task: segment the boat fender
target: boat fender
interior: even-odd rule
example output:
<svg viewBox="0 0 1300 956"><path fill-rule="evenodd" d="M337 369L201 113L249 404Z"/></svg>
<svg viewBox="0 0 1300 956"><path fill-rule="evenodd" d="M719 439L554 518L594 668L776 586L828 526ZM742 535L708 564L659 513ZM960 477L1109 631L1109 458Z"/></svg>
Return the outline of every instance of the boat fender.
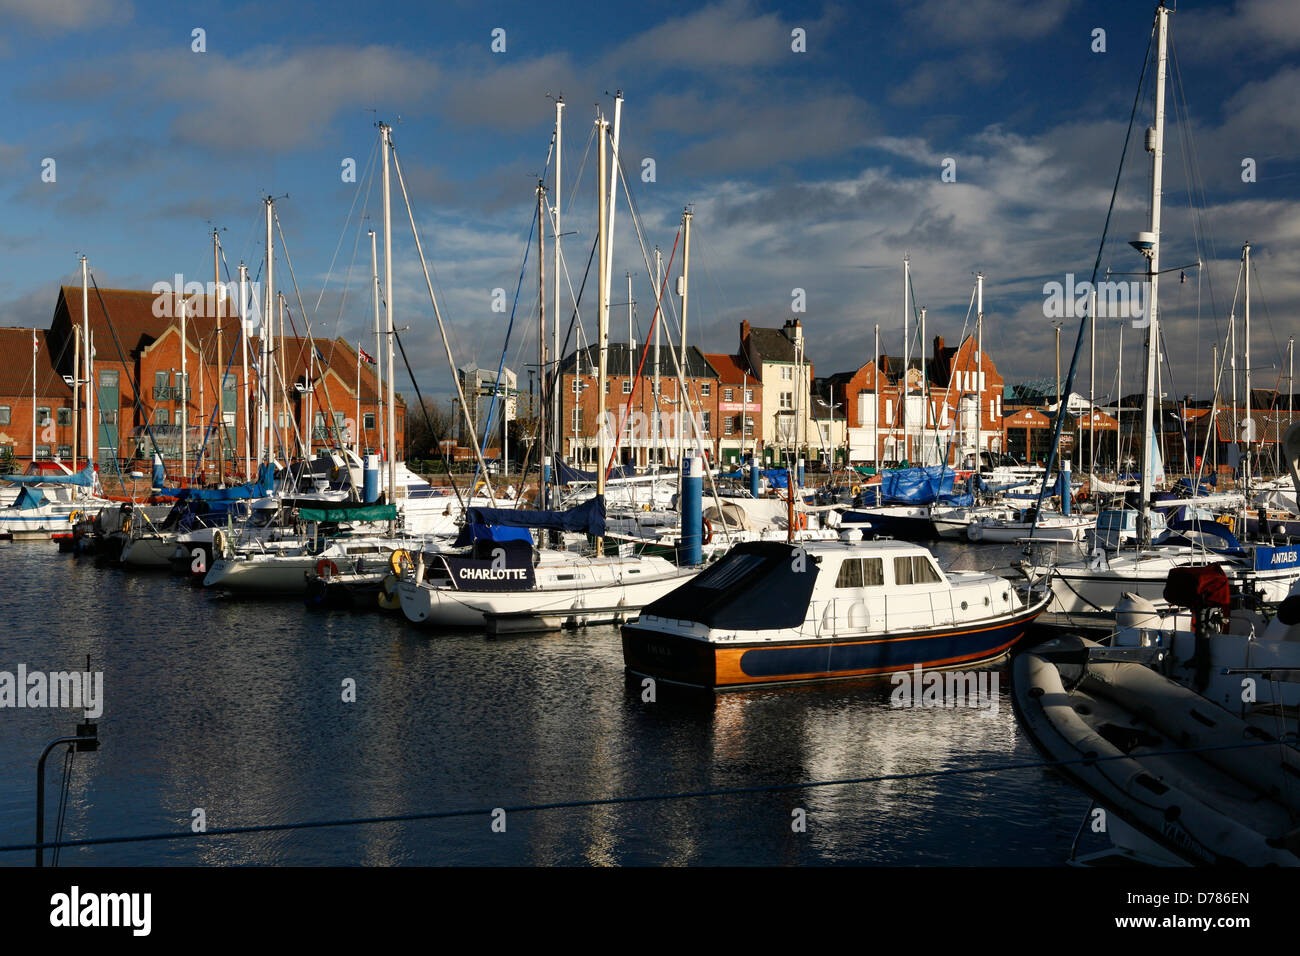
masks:
<svg viewBox="0 0 1300 956"><path fill-rule="evenodd" d="M803 512L796 512L794 516L794 526L795 530L806 530L807 528L808 520L807 513Z"/></svg>
<svg viewBox="0 0 1300 956"><path fill-rule="evenodd" d="M702 523L703 533L702 544L707 545L711 543L713 536L713 527L711 521L707 518L703 518Z"/></svg>
<svg viewBox="0 0 1300 956"><path fill-rule="evenodd" d="M217 529L214 533L212 543L212 550L214 558L221 558L225 556L225 535L221 529Z"/></svg>
<svg viewBox="0 0 1300 956"><path fill-rule="evenodd" d="M401 578L396 574L389 574L383 579L377 598L379 608L386 610L400 610L400 598L397 591Z"/></svg>
<svg viewBox="0 0 1300 956"><path fill-rule="evenodd" d="M338 575L339 570L335 562L326 558L322 558L315 564L315 573L318 578L331 578Z"/></svg>
<svg viewBox="0 0 1300 956"><path fill-rule="evenodd" d="M973 542L977 542L981 540L983 536L983 529L981 525L977 523L972 523L967 526L966 533L967 539Z"/></svg>

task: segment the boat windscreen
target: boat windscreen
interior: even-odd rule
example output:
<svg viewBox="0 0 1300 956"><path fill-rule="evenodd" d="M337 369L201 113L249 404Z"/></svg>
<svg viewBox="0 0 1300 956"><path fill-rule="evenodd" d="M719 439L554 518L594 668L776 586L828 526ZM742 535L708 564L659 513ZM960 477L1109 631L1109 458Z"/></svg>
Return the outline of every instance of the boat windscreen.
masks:
<svg viewBox="0 0 1300 956"><path fill-rule="evenodd" d="M737 545L714 565L695 578L646 607L644 614L672 619L698 622L713 628L744 630L766 630L798 626L804 621L819 568L813 557L788 544L768 542L749 542Z"/></svg>

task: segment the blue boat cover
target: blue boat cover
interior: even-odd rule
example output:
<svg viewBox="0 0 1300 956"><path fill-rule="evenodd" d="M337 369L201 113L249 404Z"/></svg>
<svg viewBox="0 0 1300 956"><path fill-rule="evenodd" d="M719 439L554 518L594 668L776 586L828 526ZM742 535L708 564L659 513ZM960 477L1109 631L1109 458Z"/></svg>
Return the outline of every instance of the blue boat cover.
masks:
<svg viewBox="0 0 1300 956"><path fill-rule="evenodd" d="M183 488L159 488L156 493L160 496L174 497L183 500L225 501L265 497L274 490L274 481L275 467L270 464L265 464L260 467L258 481L225 488L213 489Z"/></svg>
<svg viewBox="0 0 1300 956"><path fill-rule="evenodd" d="M603 496L596 496L588 501L565 511L545 510L503 509L472 507L468 509L466 525L457 540L457 545L466 544L473 540L474 531L465 531L477 525L494 526L498 528L531 528L578 532L584 532L599 537L605 535L606 525L605 501Z"/></svg>
<svg viewBox="0 0 1300 956"><path fill-rule="evenodd" d="M25 486L20 490L13 506L17 510L33 510L39 508L47 502L44 495L39 489Z"/></svg>
<svg viewBox="0 0 1300 956"><path fill-rule="evenodd" d="M944 466L929 466L882 471L881 494L886 501L912 504L932 503L944 494L951 494L955 476L952 470Z"/></svg>
<svg viewBox="0 0 1300 956"><path fill-rule="evenodd" d="M9 475L3 476L4 480L14 483L27 485L34 484L73 485L88 487L93 486L94 478L93 468L89 465L75 474L67 475L29 474L23 475Z"/></svg>
<svg viewBox="0 0 1300 956"><path fill-rule="evenodd" d="M558 481L563 484L578 482L594 482L598 479L596 473L578 469L569 465L562 460L556 459L556 476ZM613 468L609 473L609 478L629 478L636 476L636 469L630 466L619 466Z"/></svg>

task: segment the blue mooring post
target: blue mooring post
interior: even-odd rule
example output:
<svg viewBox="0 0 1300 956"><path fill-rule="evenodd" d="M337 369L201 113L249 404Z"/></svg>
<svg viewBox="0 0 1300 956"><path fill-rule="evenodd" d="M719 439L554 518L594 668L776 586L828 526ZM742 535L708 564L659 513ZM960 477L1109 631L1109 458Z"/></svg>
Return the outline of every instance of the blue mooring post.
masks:
<svg viewBox="0 0 1300 956"><path fill-rule="evenodd" d="M702 546L703 542L702 502L703 476L702 460L697 455L691 455L682 460L681 535L679 554L679 564L686 566L700 565L703 560Z"/></svg>
<svg viewBox="0 0 1300 956"><path fill-rule="evenodd" d="M758 460L751 456L750 465L750 490L752 498L758 498L760 494L760 468Z"/></svg>
<svg viewBox="0 0 1300 956"><path fill-rule="evenodd" d="M798 487L802 488L805 487L805 463L804 459L799 459L797 463L797 481Z"/></svg>
<svg viewBox="0 0 1300 956"><path fill-rule="evenodd" d="M542 506L545 510L550 508L551 481L552 459L550 455L543 458L542 477Z"/></svg>
<svg viewBox="0 0 1300 956"><path fill-rule="evenodd" d="M1061 463L1058 475L1058 492L1061 502L1061 513L1066 516L1071 515L1070 486L1070 462L1066 460Z"/></svg>
<svg viewBox="0 0 1300 956"><path fill-rule="evenodd" d="M374 454L368 454L365 459L363 477L363 500L368 504L376 501L379 496L379 471L378 456Z"/></svg>

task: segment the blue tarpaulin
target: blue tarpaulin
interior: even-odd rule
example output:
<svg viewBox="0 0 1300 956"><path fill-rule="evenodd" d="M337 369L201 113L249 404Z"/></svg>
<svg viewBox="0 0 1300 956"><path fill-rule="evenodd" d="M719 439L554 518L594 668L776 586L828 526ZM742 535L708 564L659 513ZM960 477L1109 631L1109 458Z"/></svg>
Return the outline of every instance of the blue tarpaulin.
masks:
<svg viewBox="0 0 1300 956"><path fill-rule="evenodd" d="M486 508L472 507L467 510L467 522L457 540L457 547L473 541L473 526L486 525L502 528L533 528L587 533L599 537L605 535L606 525L605 502L603 496L597 496L567 511Z"/></svg>
<svg viewBox="0 0 1300 956"><path fill-rule="evenodd" d="M174 488L159 488L156 493L160 496L167 496L185 500L225 501L264 497L270 494L274 489L275 465L265 464L260 468L258 481L220 489Z"/></svg>
<svg viewBox="0 0 1300 956"><path fill-rule="evenodd" d="M556 478L562 484L566 484L578 482L596 482L598 473L581 470L569 465L562 460L556 460ZM608 478L629 478L636 476L636 469L630 466L615 466L608 474Z"/></svg>
<svg viewBox="0 0 1300 956"><path fill-rule="evenodd" d="M47 503L45 497L39 489L23 486L20 490L13 506L17 510L34 510Z"/></svg>
<svg viewBox="0 0 1300 956"><path fill-rule="evenodd" d="M951 494L955 474L943 465L882 471L881 494L886 501L914 504L932 503L942 495Z"/></svg>
<svg viewBox="0 0 1300 956"><path fill-rule="evenodd" d="M73 485L85 487L92 487L94 480L94 474L92 466L88 465L83 469L75 474L68 475L60 474L41 474L9 475L3 476L6 481L19 484L40 484Z"/></svg>

